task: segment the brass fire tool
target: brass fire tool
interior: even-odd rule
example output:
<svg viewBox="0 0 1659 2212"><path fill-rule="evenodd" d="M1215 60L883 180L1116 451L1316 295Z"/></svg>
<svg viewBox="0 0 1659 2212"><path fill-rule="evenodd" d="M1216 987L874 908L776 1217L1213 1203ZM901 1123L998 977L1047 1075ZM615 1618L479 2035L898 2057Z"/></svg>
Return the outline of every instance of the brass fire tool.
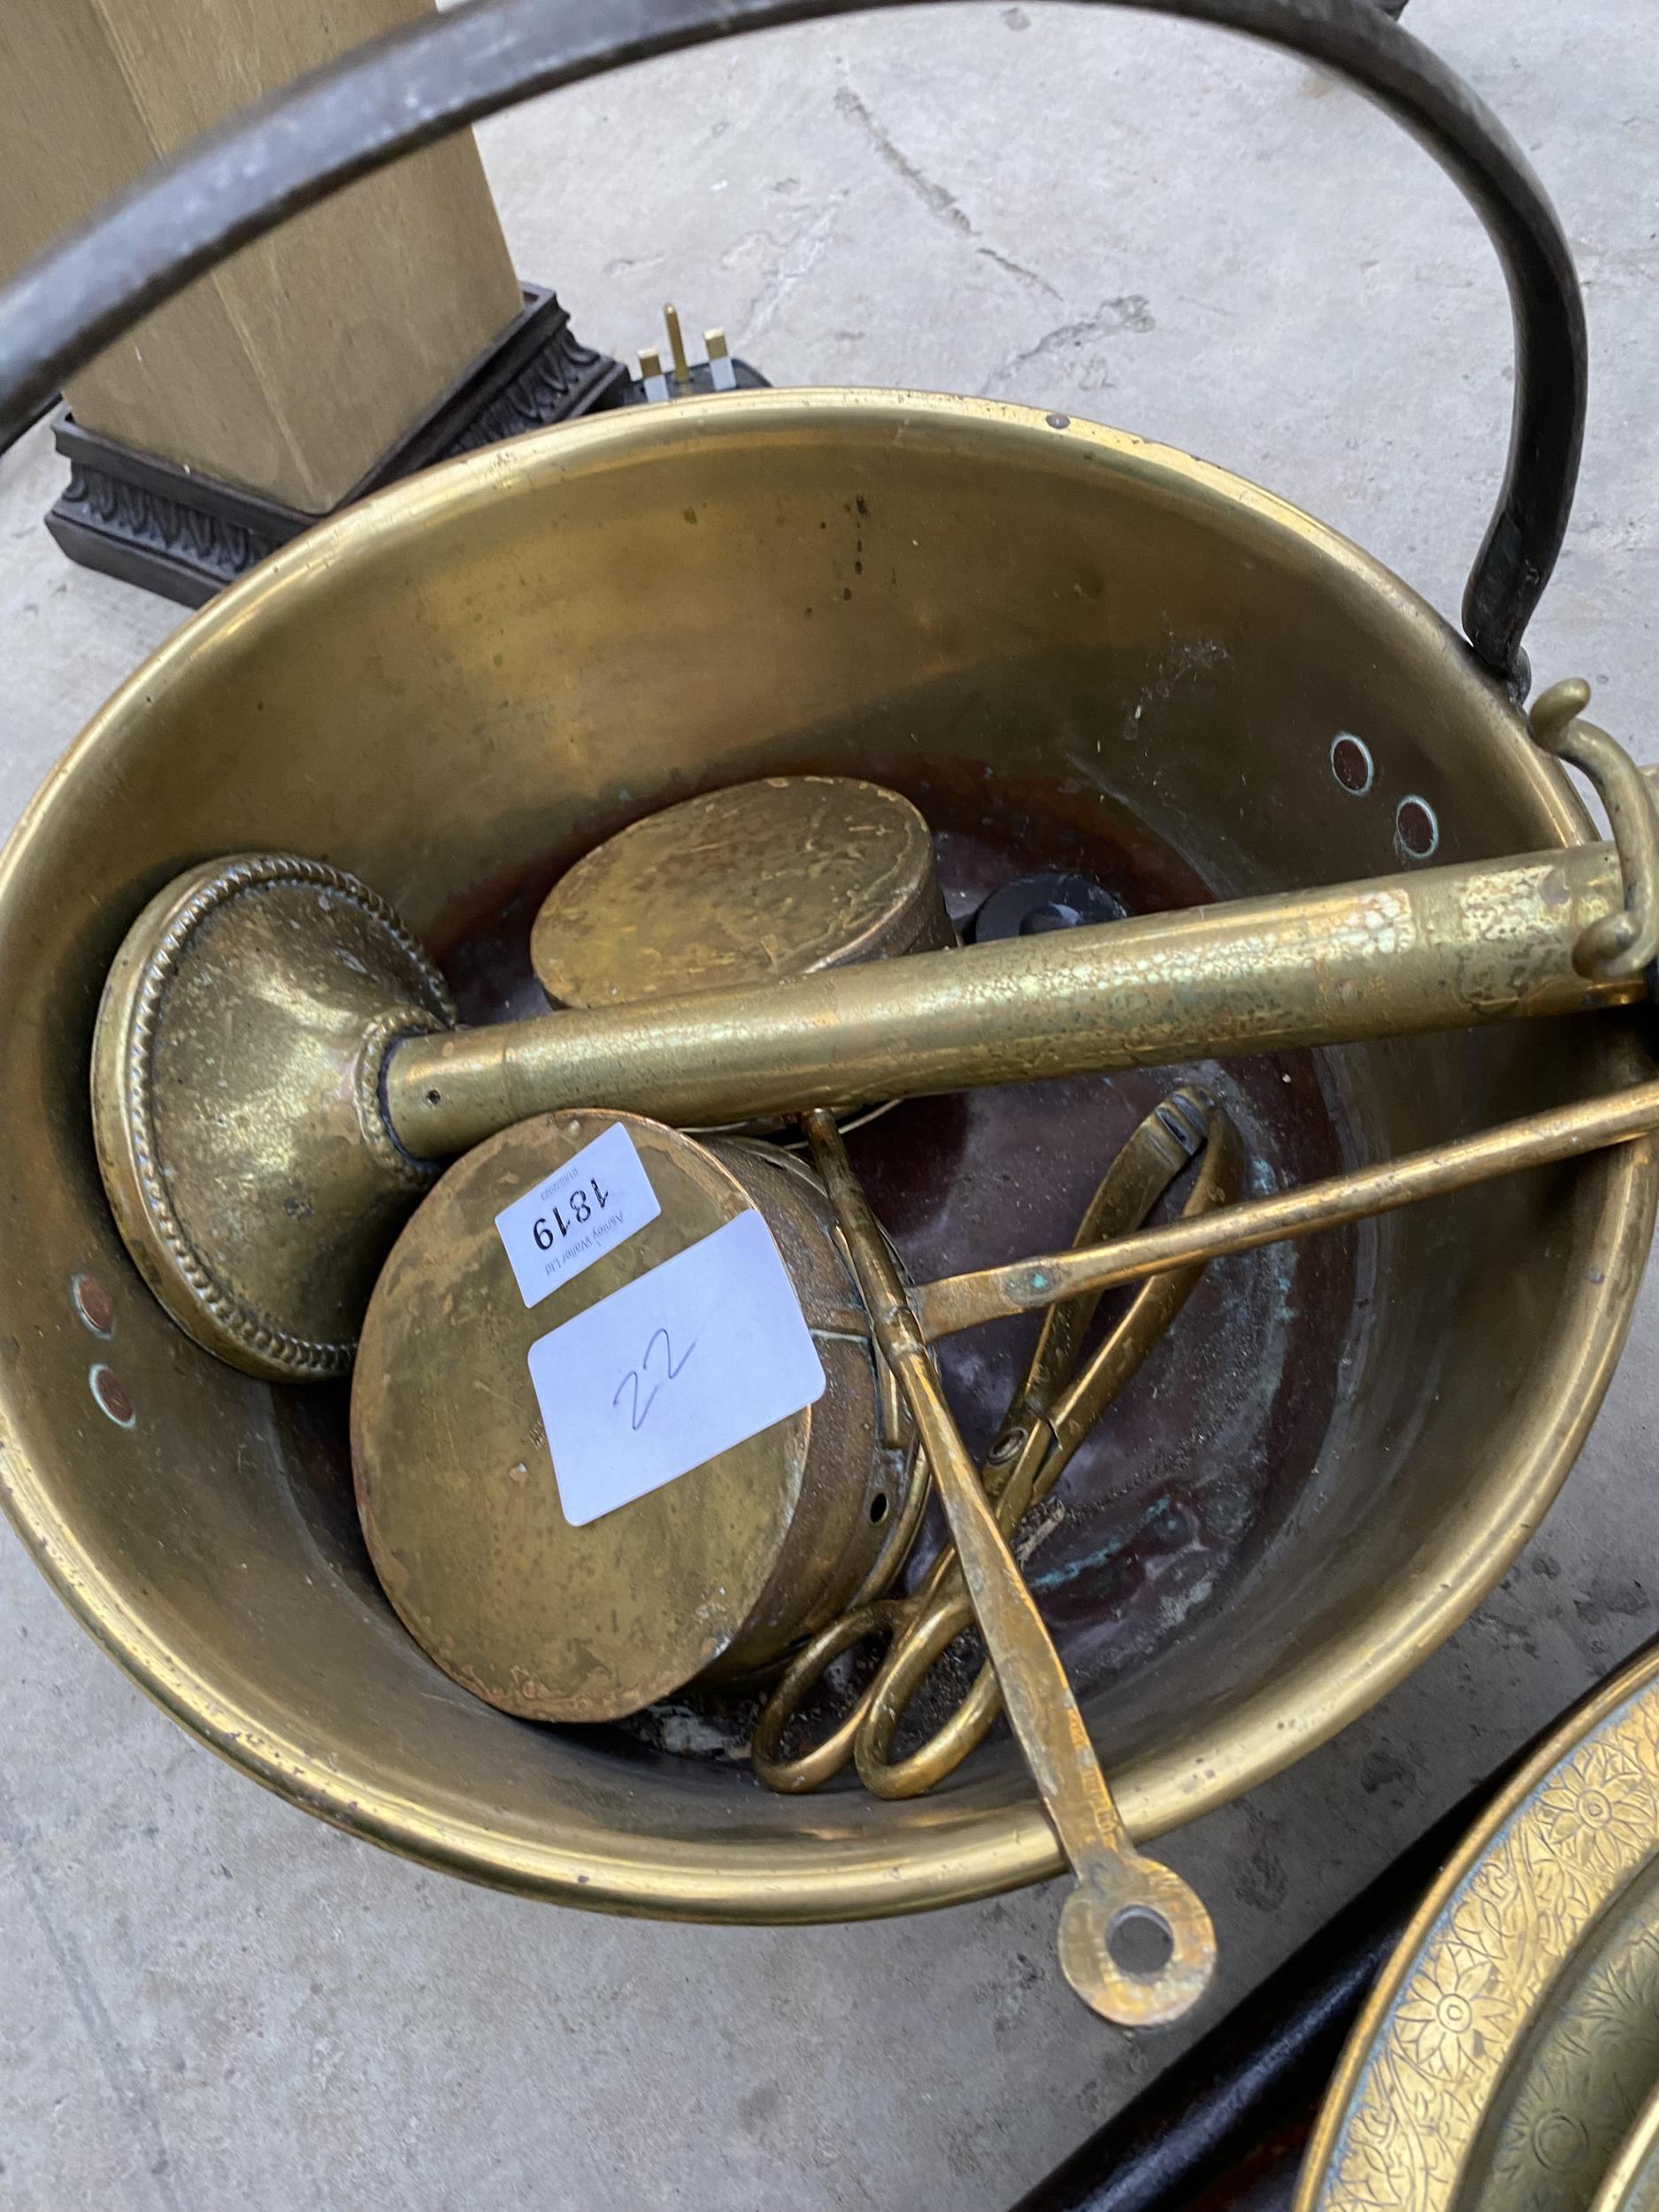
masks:
<svg viewBox="0 0 1659 2212"><path fill-rule="evenodd" d="M1579 720L1588 687L1568 681L1542 695L1532 715L1538 741L1588 773L1604 797L1615 841L894 959L626 1005L458 1030L442 977L383 902L344 873L310 860L252 855L198 867L161 892L135 922L108 979L94 1048L92 1097L100 1161L116 1219L142 1272L188 1333L249 1372L290 1381L346 1372L373 1278L400 1222L445 1158L531 1115L597 1101L672 1124L704 1126L1009 1080L1386 1036L1629 1004L1644 997L1659 943L1659 829L1648 786L1615 740ZM1276 1225L1254 1242L1638 1133L1659 1122L1654 1099L1639 1091L1540 1117L1272 1205ZM1246 1230L1225 1209L1209 1222L1148 1234L1187 1237L1175 1266ZM1048 1296L1041 1268L1020 1293L1028 1305Z"/></svg>
<svg viewBox="0 0 1659 2212"><path fill-rule="evenodd" d="M864 1786L881 1797L900 1798L923 1793L951 1773L987 1734L1001 1705L995 1673L987 1665L930 1740L899 1762L888 1756L897 1725L929 1670L975 1618L955 1555L947 1546L911 1596L878 1600L846 1612L803 1644L770 1694L753 1734L750 1755L755 1772L769 1787L790 1794L816 1789L853 1761ZM1023 1516L1048 1496L1105 1406L1128 1383L1184 1304L1202 1271L1202 1261L1148 1281L1076 1378L1077 1361L1102 1293L1087 1291L1049 1306L1028 1366L987 1455L979 1482L1010 1542ZM1233 1121L1204 1092L1183 1086L1144 1118L1102 1179L1078 1228L1074 1248L1111 1240L1140 1225L1174 1179L1202 1152L1203 1161L1183 1211L1189 1219L1236 1195L1243 1156ZM783 1740L803 1705L833 1663L856 1646L884 1636L890 1641L879 1669L830 1734L810 1749L785 1758Z"/></svg>
<svg viewBox="0 0 1659 2212"><path fill-rule="evenodd" d="M1061 1970L1076 1993L1098 2014L1119 2025L1140 2028L1179 2019L1201 1998L1213 1973L1217 1952L1213 1926L1201 1899L1178 1874L1135 1849L1118 1813L1068 1679L958 1430L901 1275L850 1164L833 1115L816 1108L803 1118L818 1168L839 1218L880 1350L901 1385L946 1512L959 1566L1014 1732L1078 1882L1062 1909L1057 1940ZM1144 1971L1119 1962L1125 1932L1138 1926L1168 1940L1164 1962Z"/></svg>

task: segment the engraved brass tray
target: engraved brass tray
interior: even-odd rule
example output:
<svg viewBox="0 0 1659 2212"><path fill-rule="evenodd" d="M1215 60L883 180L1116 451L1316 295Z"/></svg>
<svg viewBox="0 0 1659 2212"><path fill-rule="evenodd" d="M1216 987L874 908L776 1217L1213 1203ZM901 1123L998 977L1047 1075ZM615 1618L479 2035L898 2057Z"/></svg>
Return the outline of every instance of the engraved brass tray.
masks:
<svg viewBox="0 0 1659 2212"><path fill-rule="evenodd" d="M1485 1815L1436 1882L1373 1993L1351 2039L1311 2143L1294 2202L1299 2212L1572 2212L1645 2207L1659 2197L1655 2139L1659 2131L1659 1647L1643 1653L1566 1722Z"/></svg>

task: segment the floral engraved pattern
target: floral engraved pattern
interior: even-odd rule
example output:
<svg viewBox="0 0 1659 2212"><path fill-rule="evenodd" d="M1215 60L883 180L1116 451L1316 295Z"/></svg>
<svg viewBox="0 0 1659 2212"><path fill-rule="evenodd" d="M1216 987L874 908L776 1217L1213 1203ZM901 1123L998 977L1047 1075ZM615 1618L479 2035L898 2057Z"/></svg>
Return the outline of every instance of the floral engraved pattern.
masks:
<svg viewBox="0 0 1659 2212"><path fill-rule="evenodd" d="M1494 1836L1455 1889L1417 1954L1371 2042L1324 2170L1303 2174L1298 2212L1445 2212L1469 2165L1492 2094L1521 2034L1594 1919L1659 1849L1659 1687L1640 1689L1573 1747ZM1506 2173L1505 2203L1544 2206L1559 2200L1557 2177L1578 2165L1586 2119L1567 2095L1533 2110L1525 2129L1506 2131L1499 2163L1520 2157L1528 2171ZM1647 1994L1646 1961L1624 1953L1644 1990L1609 1987L1606 1997L1628 2046L1632 2022L1659 2009L1659 1970ZM1595 2034L1592 2004L1582 2023L1582 2034ZM1622 2105L1629 2093L1623 2084L1609 2089Z"/></svg>
<svg viewBox="0 0 1659 2212"><path fill-rule="evenodd" d="M1420 2073L1442 2079L1457 2078L1482 2056L1489 2037L1502 2034L1506 2018L1495 1960L1445 1947L1414 1977L1395 2015L1400 2041Z"/></svg>
<svg viewBox="0 0 1659 2212"><path fill-rule="evenodd" d="M1507 2057L1502 2089L1485 2115L1467 2170L1469 2186L1485 2201L1498 2201L1517 2212L1578 2212L1659 2074L1659 1934L1654 1927L1659 1865L1651 1862L1605 1907L1575 1948L1520 2043Z"/></svg>
<svg viewBox="0 0 1659 2212"><path fill-rule="evenodd" d="M1544 1792L1539 1804L1548 1847L1558 1858L1576 1857L1591 1867L1617 1874L1641 1855L1652 1832L1653 1792L1638 1768L1612 1747L1595 1743L1587 1747L1574 1780L1557 1784Z"/></svg>

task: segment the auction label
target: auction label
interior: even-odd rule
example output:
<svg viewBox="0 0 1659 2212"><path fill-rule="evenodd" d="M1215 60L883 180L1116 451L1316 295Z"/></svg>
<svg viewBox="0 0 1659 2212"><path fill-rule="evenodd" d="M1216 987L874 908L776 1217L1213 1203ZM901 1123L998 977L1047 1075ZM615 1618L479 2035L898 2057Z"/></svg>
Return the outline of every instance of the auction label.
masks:
<svg viewBox="0 0 1659 2212"><path fill-rule="evenodd" d="M530 1308L656 1218L662 1210L628 1131L619 1124L611 1125L532 1190L499 1213L495 1220L526 1306Z"/></svg>
<svg viewBox="0 0 1659 2212"><path fill-rule="evenodd" d="M580 1526L663 1486L814 1403L826 1389L826 1375L787 1271L762 1216L751 1209L564 1323L529 1348L528 1359L565 1518Z"/></svg>

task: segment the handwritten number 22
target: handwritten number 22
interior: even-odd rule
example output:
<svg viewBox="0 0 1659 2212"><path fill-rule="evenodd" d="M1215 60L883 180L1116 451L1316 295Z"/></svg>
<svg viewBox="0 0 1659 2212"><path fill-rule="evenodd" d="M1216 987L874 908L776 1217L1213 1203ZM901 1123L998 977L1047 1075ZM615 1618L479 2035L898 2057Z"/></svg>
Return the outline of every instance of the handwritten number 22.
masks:
<svg viewBox="0 0 1659 2212"><path fill-rule="evenodd" d="M641 1404L641 1396L643 1378L650 1375L654 1354L659 1342L663 1348L664 1379L671 1381L677 1378L696 1348L695 1339L676 1362L667 1330L658 1327L649 1340L638 1369L629 1371L619 1384L612 1400L613 1409L631 1386L633 1394L630 1417L632 1432L638 1432L649 1413L662 1385L654 1380Z"/></svg>

